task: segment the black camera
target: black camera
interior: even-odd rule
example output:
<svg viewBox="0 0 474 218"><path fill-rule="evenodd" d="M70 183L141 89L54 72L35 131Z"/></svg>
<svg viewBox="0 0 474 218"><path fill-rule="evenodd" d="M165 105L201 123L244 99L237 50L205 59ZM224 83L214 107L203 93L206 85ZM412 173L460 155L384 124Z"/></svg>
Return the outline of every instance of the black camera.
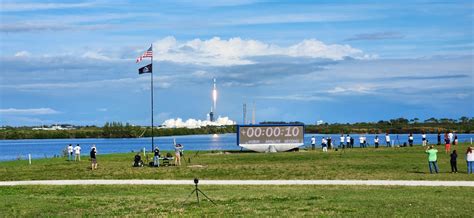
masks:
<svg viewBox="0 0 474 218"><path fill-rule="evenodd" d="M199 179L197 178L195 178L194 181L195 184L197 185L199 181Z"/></svg>

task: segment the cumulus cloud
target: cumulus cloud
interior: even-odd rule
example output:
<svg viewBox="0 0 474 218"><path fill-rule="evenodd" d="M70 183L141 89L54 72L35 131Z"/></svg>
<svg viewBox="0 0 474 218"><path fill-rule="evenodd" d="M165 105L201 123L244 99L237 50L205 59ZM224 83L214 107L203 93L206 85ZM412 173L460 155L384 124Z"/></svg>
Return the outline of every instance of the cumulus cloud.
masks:
<svg viewBox="0 0 474 218"><path fill-rule="evenodd" d="M0 109L0 114L9 115L41 115L56 114L61 113L51 108L39 108L25 109L9 108L7 109Z"/></svg>
<svg viewBox="0 0 474 218"><path fill-rule="evenodd" d="M191 64L218 66L243 65L254 64L252 57L267 56L282 56L295 57L322 58L334 60L342 60L348 57L359 59L366 59L375 58L376 56L365 53L361 50L354 48L349 45L327 44L315 39L308 39L287 47L270 44L255 40L247 40L237 37L226 40L216 37L206 40L196 39L184 42L180 42L170 36L156 41L154 44L155 59L162 61L166 61Z"/></svg>
<svg viewBox="0 0 474 218"><path fill-rule="evenodd" d="M227 118L229 117L219 117L216 121L212 122L207 120L203 120L189 119L185 121L184 122L181 118L173 119L169 119L163 122L162 125L165 128L198 128L208 126L219 126L230 125L234 125L237 123Z"/></svg>

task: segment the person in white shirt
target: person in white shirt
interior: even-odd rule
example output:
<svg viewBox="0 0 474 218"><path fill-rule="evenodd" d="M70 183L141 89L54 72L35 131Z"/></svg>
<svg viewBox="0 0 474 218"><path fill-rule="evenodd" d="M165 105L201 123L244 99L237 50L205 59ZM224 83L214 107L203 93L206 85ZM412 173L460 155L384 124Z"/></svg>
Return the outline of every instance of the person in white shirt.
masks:
<svg viewBox="0 0 474 218"><path fill-rule="evenodd" d="M379 139L377 134L374 139L375 148L378 148L379 144Z"/></svg>
<svg viewBox="0 0 474 218"><path fill-rule="evenodd" d="M467 174L474 174L474 153L471 147L468 147L466 153L467 170Z"/></svg>
<svg viewBox="0 0 474 218"><path fill-rule="evenodd" d="M69 144L68 148L67 146L68 157L68 161L72 161L73 157L73 148L72 144Z"/></svg>
<svg viewBox="0 0 474 218"><path fill-rule="evenodd" d="M413 145L414 138L412 133L410 133L408 138L409 146L412 147Z"/></svg>
<svg viewBox="0 0 474 218"><path fill-rule="evenodd" d="M359 137L360 144L360 148L363 148L364 146L364 139L362 135Z"/></svg>
<svg viewBox="0 0 474 218"><path fill-rule="evenodd" d="M327 141L324 136L322 139L322 146L323 152L327 152Z"/></svg>
<svg viewBox="0 0 474 218"><path fill-rule="evenodd" d="M422 146L426 146L427 144L426 138L426 134L424 132L422 135Z"/></svg>
<svg viewBox="0 0 474 218"><path fill-rule="evenodd" d="M79 144L78 144L74 147L75 155L75 161L80 161L80 156L81 148Z"/></svg>
<svg viewBox="0 0 474 218"><path fill-rule="evenodd" d="M390 136L387 132L385 136L386 145L387 147L391 147L391 143Z"/></svg>
<svg viewBox="0 0 474 218"><path fill-rule="evenodd" d="M451 143L453 143L454 139L453 137L454 137L453 133L451 132L449 132L448 135L448 137Z"/></svg>
<svg viewBox="0 0 474 218"><path fill-rule="evenodd" d="M349 134L347 134L346 139L346 143L347 143L346 147L349 148L350 148L351 136L350 138Z"/></svg>
<svg viewBox="0 0 474 218"><path fill-rule="evenodd" d="M312 150L315 150L316 139L315 136L312 136L311 141Z"/></svg>
<svg viewBox="0 0 474 218"><path fill-rule="evenodd" d="M343 134L341 134L340 139L340 145L339 146L340 148L344 148L345 147L344 144L345 139L344 141L345 138Z"/></svg>

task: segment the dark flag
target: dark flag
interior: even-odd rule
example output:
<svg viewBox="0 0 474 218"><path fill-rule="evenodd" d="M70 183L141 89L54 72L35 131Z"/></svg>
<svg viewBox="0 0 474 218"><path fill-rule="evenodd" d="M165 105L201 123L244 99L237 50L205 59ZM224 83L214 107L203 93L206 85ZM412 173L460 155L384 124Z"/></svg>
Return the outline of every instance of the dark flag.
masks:
<svg viewBox="0 0 474 218"><path fill-rule="evenodd" d="M152 73L152 64L149 64L143 67L138 69L139 74L148 73Z"/></svg>

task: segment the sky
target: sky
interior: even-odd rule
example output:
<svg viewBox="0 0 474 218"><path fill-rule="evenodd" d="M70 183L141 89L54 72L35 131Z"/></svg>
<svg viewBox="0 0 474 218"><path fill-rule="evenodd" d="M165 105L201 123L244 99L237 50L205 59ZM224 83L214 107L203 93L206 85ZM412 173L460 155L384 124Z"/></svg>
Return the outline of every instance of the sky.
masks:
<svg viewBox="0 0 474 218"><path fill-rule="evenodd" d="M474 7L472 1L257 1L251 0L205 1L120 1L19 1L1 0L0 5L0 126L31 126L64 123L79 125L102 125L106 122L118 121L139 125L150 125L150 74L138 75L138 68L150 63L149 58L135 64L135 59L153 44L154 58L154 118L157 125L168 119L206 119L211 107L212 78L216 78L218 91L216 114L234 120L239 124L243 123L242 106L246 102L249 120L255 104L256 122L269 121L299 121L311 124L319 120L331 123L373 122L400 117L426 119L432 117L457 119L463 116L474 117L474 58L473 17Z"/></svg>

